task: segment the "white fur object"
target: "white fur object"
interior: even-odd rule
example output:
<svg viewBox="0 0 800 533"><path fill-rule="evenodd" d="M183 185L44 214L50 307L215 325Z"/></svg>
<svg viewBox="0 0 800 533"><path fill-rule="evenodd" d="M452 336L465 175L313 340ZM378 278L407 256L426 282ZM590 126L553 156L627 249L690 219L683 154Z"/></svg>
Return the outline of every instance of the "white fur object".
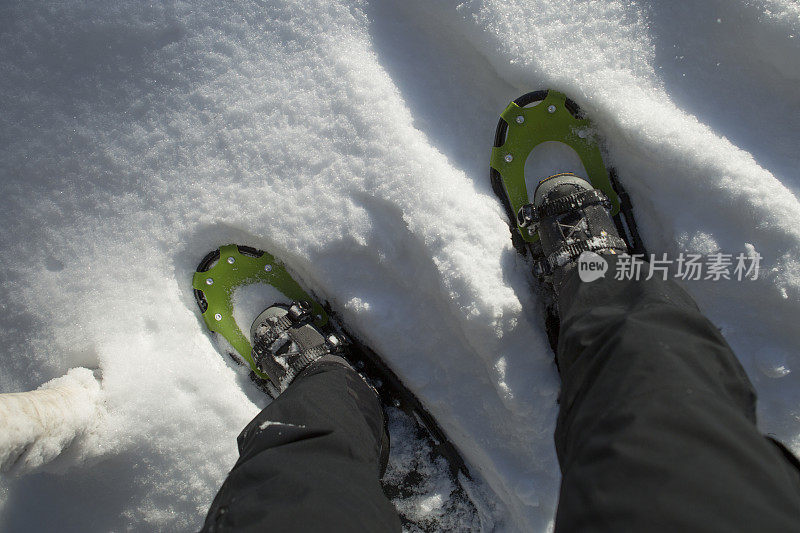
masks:
<svg viewBox="0 0 800 533"><path fill-rule="evenodd" d="M103 412L101 386L91 370L84 368L73 368L64 376L51 380L34 391L0 394L0 471L18 474L34 470L57 457L79 437L91 431L97 424Z"/></svg>

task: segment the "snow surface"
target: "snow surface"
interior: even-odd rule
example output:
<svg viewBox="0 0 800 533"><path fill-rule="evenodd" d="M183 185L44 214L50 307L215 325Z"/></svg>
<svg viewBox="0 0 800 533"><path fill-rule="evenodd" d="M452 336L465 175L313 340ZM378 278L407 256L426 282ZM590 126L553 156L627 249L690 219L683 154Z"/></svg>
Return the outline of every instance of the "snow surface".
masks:
<svg viewBox="0 0 800 533"><path fill-rule="evenodd" d="M208 250L231 241L268 249L341 312L349 326L378 350L435 415L502 504L498 529L543 532L552 522L560 480L552 440L559 383L525 261L513 251L503 213L488 184L488 159L497 117L508 101L529 90L551 87L565 91L592 116L635 206L643 238L653 253L758 251L764 258L760 280L752 282L696 282L685 285L732 345L759 391L760 426L800 452L800 328L800 174L800 91L800 8L795 0L632 1L453 0L284 0L227 2L29 1L0 4L0 279L0 342L3 346L0 392L28 391L78 365L99 370L104 416L58 459L59 469L0 479L0 530L197 530L219 485L236 458L235 436L267 401L218 354L198 317L190 288L191 273Z"/></svg>

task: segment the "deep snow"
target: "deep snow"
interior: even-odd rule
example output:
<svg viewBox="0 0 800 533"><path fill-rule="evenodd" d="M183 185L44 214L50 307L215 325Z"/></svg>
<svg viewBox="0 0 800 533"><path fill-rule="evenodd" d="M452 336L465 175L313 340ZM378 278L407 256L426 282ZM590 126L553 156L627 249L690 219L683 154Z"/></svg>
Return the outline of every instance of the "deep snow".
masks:
<svg viewBox="0 0 800 533"><path fill-rule="evenodd" d="M630 1L388 1L290 0L227 2L31 1L0 4L0 280L1 392L30 390L78 365L99 370L103 412L58 459L31 474L0 479L0 530L192 530L199 527L213 495L236 458L235 436L267 400L219 356L197 315L189 284L195 265L209 249L229 241L250 244L281 256L311 288L334 303L352 329L369 341L422 399L502 503L501 529L544 531L553 519L559 478L552 441L558 380L530 284L529 265L513 251L502 208L489 189L488 160L497 117L510 99L530 90L552 86L569 94L590 114L606 140L610 159L632 196L643 239L654 253L757 251L764 257L759 281L693 282L685 285L732 345L760 393L760 426L800 453L800 361L798 357L800 306L800 151L800 8L794 0Z"/></svg>

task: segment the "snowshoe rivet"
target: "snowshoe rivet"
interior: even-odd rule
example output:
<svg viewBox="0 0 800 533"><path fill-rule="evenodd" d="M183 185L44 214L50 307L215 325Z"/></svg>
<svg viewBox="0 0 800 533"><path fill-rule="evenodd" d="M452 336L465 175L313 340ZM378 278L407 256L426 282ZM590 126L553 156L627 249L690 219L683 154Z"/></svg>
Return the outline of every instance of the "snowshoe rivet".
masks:
<svg viewBox="0 0 800 533"><path fill-rule="evenodd" d="M227 258L227 262L230 264L233 264L235 262L235 258L231 256Z"/></svg>
<svg viewBox="0 0 800 533"><path fill-rule="evenodd" d="M214 282L213 278L207 278L206 280L206 284L208 285L212 285Z"/></svg>
<svg viewBox="0 0 800 533"><path fill-rule="evenodd" d="M264 270L268 272L270 272L272 269L272 265L268 264L264 266Z"/></svg>
<svg viewBox="0 0 800 533"><path fill-rule="evenodd" d="M519 115L516 118L516 122L519 124L523 124L525 120L524 117L525 116Z"/></svg>
<svg viewBox="0 0 800 533"><path fill-rule="evenodd" d="M323 318L321 314L317 314L316 317L319 321L320 320Z"/></svg>
<svg viewBox="0 0 800 533"><path fill-rule="evenodd" d="M341 346L341 341L335 334L331 334L327 339L328 342L333 349L335 349Z"/></svg>
<svg viewBox="0 0 800 533"><path fill-rule="evenodd" d="M402 405L401 404L400 400L396 399L394 399L392 403L393 403L394 407L398 408Z"/></svg>
<svg viewBox="0 0 800 533"><path fill-rule="evenodd" d="M548 112L551 114L555 113L557 109L555 105L550 105L548 108Z"/></svg>
<svg viewBox="0 0 800 533"><path fill-rule="evenodd" d="M507 163L511 163L513 160L513 155L509 153L505 155L504 159Z"/></svg>
<svg viewBox="0 0 800 533"><path fill-rule="evenodd" d="M214 316L214 317L217 321L221 321L222 319L222 315L220 313L216 313Z"/></svg>

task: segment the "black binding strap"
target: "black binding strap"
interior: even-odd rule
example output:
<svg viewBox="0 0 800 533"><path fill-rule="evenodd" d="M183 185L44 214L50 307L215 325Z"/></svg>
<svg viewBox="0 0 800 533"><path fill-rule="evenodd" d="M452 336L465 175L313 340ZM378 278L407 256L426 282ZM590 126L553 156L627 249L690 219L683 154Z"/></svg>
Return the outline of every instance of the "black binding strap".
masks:
<svg viewBox="0 0 800 533"><path fill-rule="evenodd" d="M259 369L276 381L275 385L277 393L272 395L275 397L301 372L313 362L325 355L337 353L341 351L343 344L343 339L332 332L321 344L310 346L295 334L294 329L309 326L318 329L309 323L311 305L307 302L293 302L289 307L287 314L280 317L272 317L261 323L260 327L265 327L266 331L255 342L253 348L253 357ZM270 372L271 367L275 367L273 344L284 334L288 335L288 342L296 343L299 348L298 353L288 354L287 367L281 368L283 375L274 377Z"/></svg>
<svg viewBox="0 0 800 533"><path fill-rule="evenodd" d="M277 318L274 324L267 324L266 322L261 325L267 325L268 330L265 336L259 339L259 344L268 345L275 341L282 334L290 329L294 325L295 321L287 314L279 318Z"/></svg>
<svg viewBox="0 0 800 533"><path fill-rule="evenodd" d="M627 252L627 245L624 240L615 236L607 235L600 237L596 237L563 246L559 248L548 256L547 261L551 268L555 268L566 262L576 259L584 252L595 252L599 250L617 250L623 252ZM558 261L559 257L567 258L560 265Z"/></svg>
<svg viewBox="0 0 800 533"><path fill-rule="evenodd" d="M521 207L517 215L519 226L526 227L537 223L542 219L571 212L577 209L588 207L594 205L601 205L609 209L611 208L611 203L607 196L600 190L596 189L588 189L565 196L552 201L548 201L537 207L532 204L527 204Z"/></svg>

